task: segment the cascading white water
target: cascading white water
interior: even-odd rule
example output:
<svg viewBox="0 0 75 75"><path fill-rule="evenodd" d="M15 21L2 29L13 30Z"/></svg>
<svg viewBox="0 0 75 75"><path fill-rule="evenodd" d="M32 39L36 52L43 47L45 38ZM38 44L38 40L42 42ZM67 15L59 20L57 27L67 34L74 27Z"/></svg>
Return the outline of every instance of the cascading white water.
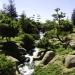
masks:
<svg viewBox="0 0 75 75"><path fill-rule="evenodd" d="M28 62L24 62L24 63L19 65L18 68L19 66L19 70L21 74L22 75L32 75L34 71L34 65L33 56L31 56L27 54L26 56L25 54L25 57L29 57L30 59L30 61Z"/></svg>
<svg viewBox="0 0 75 75"><path fill-rule="evenodd" d="M44 37L45 33L41 32L38 34L40 35L40 39L42 39Z"/></svg>
<svg viewBox="0 0 75 75"><path fill-rule="evenodd" d="M24 63L19 65L18 67L21 74L22 75L32 75L34 72L34 64L33 57L37 57L39 49L40 48L35 47L34 49L33 56L29 55L30 54L25 55L25 57L29 57L30 59L30 61L28 62L24 62ZM40 39L36 41L36 43L40 41L39 40L43 38L44 37L44 33L40 32L39 35L40 35Z"/></svg>

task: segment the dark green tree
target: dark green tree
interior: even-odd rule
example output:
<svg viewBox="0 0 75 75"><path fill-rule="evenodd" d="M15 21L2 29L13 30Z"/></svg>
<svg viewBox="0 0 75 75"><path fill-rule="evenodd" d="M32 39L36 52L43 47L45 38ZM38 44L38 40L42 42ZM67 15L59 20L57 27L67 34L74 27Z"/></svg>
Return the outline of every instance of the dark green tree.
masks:
<svg viewBox="0 0 75 75"><path fill-rule="evenodd" d="M29 19L25 20L25 22L23 26L22 24L22 28L24 32L30 34L34 34L38 33L37 26L36 28L36 23L33 21Z"/></svg>
<svg viewBox="0 0 75 75"><path fill-rule="evenodd" d="M9 0L9 6L8 4L5 8L4 6L4 11L6 12L7 16L9 16L12 20L15 19L16 19L17 15L16 8L14 4L14 1L13 0Z"/></svg>
<svg viewBox="0 0 75 75"><path fill-rule="evenodd" d="M55 28L56 24L57 25L55 21L46 20L46 24L45 22L42 26L44 28L42 28L44 32L49 31Z"/></svg>
<svg viewBox="0 0 75 75"><path fill-rule="evenodd" d="M18 33L19 31L17 27L16 28L12 27L8 26L10 25L5 24L1 24L0 27L0 36L2 36L2 38L6 37L6 40L9 41L10 41L11 36L12 37L15 37Z"/></svg>
<svg viewBox="0 0 75 75"><path fill-rule="evenodd" d="M74 9L71 17L73 25L75 25L75 9Z"/></svg>
<svg viewBox="0 0 75 75"><path fill-rule="evenodd" d="M30 52L31 53L33 48L36 46L34 45L35 43L33 36L32 36L29 34L25 34L24 38L22 40L21 46L27 50L27 52Z"/></svg>

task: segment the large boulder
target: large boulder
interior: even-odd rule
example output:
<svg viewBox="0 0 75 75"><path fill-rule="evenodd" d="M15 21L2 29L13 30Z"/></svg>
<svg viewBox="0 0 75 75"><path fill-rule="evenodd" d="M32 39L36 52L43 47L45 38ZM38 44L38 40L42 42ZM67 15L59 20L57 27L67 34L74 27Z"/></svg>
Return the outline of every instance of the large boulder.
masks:
<svg viewBox="0 0 75 75"><path fill-rule="evenodd" d="M46 65L52 60L55 55L56 54L52 51L47 51L42 60L42 64Z"/></svg>
<svg viewBox="0 0 75 75"><path fill-rule="evenodd" d="M65 66L68 68L70 68L75 67L75 55L70 55L66 56L66 57L64 61Z"/></svg>

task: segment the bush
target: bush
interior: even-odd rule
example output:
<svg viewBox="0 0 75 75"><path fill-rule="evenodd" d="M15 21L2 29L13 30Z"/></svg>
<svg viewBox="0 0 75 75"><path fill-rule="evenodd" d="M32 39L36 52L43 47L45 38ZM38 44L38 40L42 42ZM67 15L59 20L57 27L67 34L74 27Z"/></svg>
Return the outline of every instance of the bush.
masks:
<svg viewBox="0 0 75 75"><path fill-rule="evenodd" d="M39 40L40 37L39 34L31 34L35 40Z"/></svg>
<svg viewBox="0 0 75 75"><path fill-rule="evenodd" d="M36 26L36 23L30 20L31 19L26 19L28 20L25 20L24 25L23 23L22 28L25 33L32 34L38 34L38 30Z"/></svg>
<svg viewBox="0 0 75 75"><path fill-rule="evenodd" d="M47 38L51 39L56 37L56 31L54 30L49 30L51 31L47 31L44 36Z"/></svg>
<svg viewBox="0 0 75 75"><path fill-rule="evenodd" d="M15 65L15 63L13 63L9 60L7 60L5 55L1 54L3 55L0 55L0 75L14 75L15 71L14 67Z"/></svg>
<svg viewBox="0 0 75 75"><path fill-rule="evenodd" d="M17 26L16 28L12 27L8 26L10 25L4 24L2 25L0 25L0 36L5 37L16 37L14 36L18 35L19 30L18 30Z"/></svg>
<svg viewBox="0 0 75 75"><path fill-rule="evenodd" d="M37 45L37 47L46 49L46 51L52 49L53 49L53 45L49 42L49 39L44 37L44 38L40 40L40 41Z"/></svg>
<svg viewBox="0 0 75 75"><path fill-rule="evenodd" d="M29 34L25 34L25 35L22 40L23 43L21 43L21 46L27 50L28 53L30 51L36 46L34 45L35 43L33 36L32 36Z"/></svg>

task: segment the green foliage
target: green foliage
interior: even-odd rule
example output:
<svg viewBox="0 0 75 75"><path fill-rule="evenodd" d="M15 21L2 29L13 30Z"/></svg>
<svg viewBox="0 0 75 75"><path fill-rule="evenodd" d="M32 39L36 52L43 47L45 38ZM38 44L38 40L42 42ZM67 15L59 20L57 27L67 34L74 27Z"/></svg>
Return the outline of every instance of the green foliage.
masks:
<svg viewBox="0 0 75 75"><path fill-rule="evenodd" d="M56 13L51 16L55 17L53 18L58 21L58 22L60 26L60 20L65 17L65 13L61 12L60 13L60 8L56 8L55 11Z"/></svg>
<svg viewBox="0 0 75 75"><path fill-rule="evenodd" d="M54 21L47 20L46 23L43 24L42 28L43 32L49 31L55 28L55 26L57 26L56 22Z"/></svg>
<svg viewBox="0 0 75 75"><path fill-rule="evenodd" d="M64 33L68 32L67 33L69 32L70 34L73 30L73 26L69 20L61 20L60 22L60 26L58 28L59 32L66 32Z"/></svg>
<svg viewBox="0 0 75 75"><path fill-rule="evenodd" d="M51 31L47 31L44 36L45 37L51 39L56 37L56 30L49 30Z"/></svg>
<svg viewBox="0 0 75 75"><path fill-rule="evenodd" d="M39 40L39 34L31 34L35 40Z"/></svg>
<svg viewBox="0 0 75 75"><path fill-rule="evenodd" d="M71 17L73 25L75 25L75 9L74 9Z"/></svg>
<svg viewBox="0 0 75 75"><path fill-rule="evenodd" d="M63 75L62 72L62 70L60 66L56 64L50 64L46 67L43 67L39 66L35 68L35 75Z"/></svg>
<svg viewBox="0 0 75 75"><path fill-rule="evenodd" d="M32 34L38 34L38 23L37 23L29 18L26 17L24 13L22 13L20 18L19 21L20 28L22 28L22 29L25 33Z"/></svg>
<svg viewBox="0 0 75 75"><path fill-rule="evenodd" d="M15 37L18 33L19 32L17 26L16 28L8 26L7 24L2 24L4 25L0 25L0 36L5 37Z"/></svg>
<svg viewBox="0 0 75 75"><path fill-rule="evenodd" d="M36 22L37 29L40 31L42 30L42 25L44 25L40 22Z"/></svg>
<svg viewBox="0 0 75 75"><path fill-rule="evenodd" d="M35 44L33 36L32 36L29 34L25 34L25 35L22 40L23 43L20 45L23 47L28 51L32 50L35 46L34 44Z"/></svg>
<svg viewBox="0 0 75 75"><path fill-rule="evenodd" d="M34 34L38 33L38 28L37 30L36 23L35 22L28 19L26 20L25 21L24 25L22 25L22 28L24 32L30 34Z"/></svg>
<svg viewBox="0 0 75 75"><path fill-rule="evenodd" d="M17 16L16 9L14 3L14 1L13 0L9 0L9 5L6 6L8 7L4 7L5 12L7 15L8 16L13 20L14 18L15 20Z"/></svg>
<svg viewBox="0 0 75 75"><path fill-rule="evenodd" d="M5 55L1 54L0 57L0 75L14 75L15 69L14 70L15 63L13 63L9 60L7 60Z"/></svg>
<svg viewBox="0 0 75 75"><path fill-rule="evenodd" d="M49 39L44 37L44 38L39 41L37 45L37 47L47 49L45 50L49 50L53 48L53 46L49 41Z"/></svg>
<svg viewBox="0 0 75 75"><path fill-rule="evenodd" d="M57 54L61 55L65 55L68 54L74 50L70 48L68 48L66 49L62 47L58 48L55 50Z"/></svg>

